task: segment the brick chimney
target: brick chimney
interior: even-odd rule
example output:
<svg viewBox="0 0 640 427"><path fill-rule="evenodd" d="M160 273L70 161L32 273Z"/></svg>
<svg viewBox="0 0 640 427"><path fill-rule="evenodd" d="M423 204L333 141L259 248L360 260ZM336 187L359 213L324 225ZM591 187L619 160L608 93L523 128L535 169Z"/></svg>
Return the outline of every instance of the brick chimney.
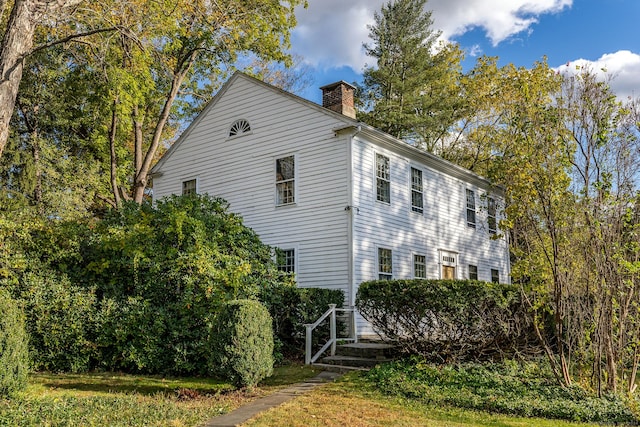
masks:
<svg viewBox="0 0 640 427"><path fill-rule="evenodd" d="M327 108L333 111L337 112L354 119L356 118L356 113L354 105L354 97L355 87L344 80L321 87L323 93L322 102L323 107Z"/></svg>

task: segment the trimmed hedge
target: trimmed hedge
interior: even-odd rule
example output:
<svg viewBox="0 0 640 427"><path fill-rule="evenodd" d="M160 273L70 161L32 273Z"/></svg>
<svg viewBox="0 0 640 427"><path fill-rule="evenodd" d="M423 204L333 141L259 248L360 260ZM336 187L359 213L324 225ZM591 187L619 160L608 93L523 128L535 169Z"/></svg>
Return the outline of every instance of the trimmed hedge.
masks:
<svg viewBox="0 0 640 427"><path fill-rule="evenodd" d="M273 339L272 320L267 309L260 302L246 299L231 301L224 304L216 320L211 337L211 357L209 366L213 373L219 374L230 380L238 387L253 387L261 380L272 375L274 362L273 355Z"/></svg>
<svg viewBox="0 0 640 427"><path fill-rule="evenodd" d="M17 392L22 390L26 387L29 364L28 351L28 339L25 331L24 316L22 311L14 300L10 297L6 291L0 289L0 334L0 398L14 396Z"/></svg>
<svg viewBox="0 0 640 427"><path fill-rule="evenodd" d="M513 285L464 280L391 280L365 282L360 285L355 305L363 317L369 321L376 332L384 339L394 342L407 354L418 354L446 361L485 358L496 353L513 349L519 341L528 336L527 318L522 307L519 288Z"/></svg>

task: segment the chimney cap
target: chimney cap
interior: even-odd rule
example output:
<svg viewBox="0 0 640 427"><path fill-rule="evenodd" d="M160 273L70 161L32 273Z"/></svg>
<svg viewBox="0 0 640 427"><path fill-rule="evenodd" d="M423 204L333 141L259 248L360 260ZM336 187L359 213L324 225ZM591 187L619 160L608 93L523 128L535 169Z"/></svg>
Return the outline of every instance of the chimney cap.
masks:
<svg viewBox="0 0 640 427"><path fill-rule="evenodd" d="M357 88L353 85L343 80L340 80L340 81L328 84L323 86L318 89L322 90L329 89L336 87L340 85L345 85L354 90Z"/></svg>

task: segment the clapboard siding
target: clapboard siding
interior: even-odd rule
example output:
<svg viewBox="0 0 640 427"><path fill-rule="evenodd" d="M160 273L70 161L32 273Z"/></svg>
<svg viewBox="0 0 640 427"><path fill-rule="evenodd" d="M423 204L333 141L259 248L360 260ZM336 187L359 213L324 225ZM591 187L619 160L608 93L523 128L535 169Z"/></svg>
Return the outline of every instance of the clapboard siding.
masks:
<svg viewBox="0 0 640 427"><path fill-rule="evenodd" d="M456 255L456 278L468 278L468 265L477 265L479 280L491 281L491 269L498 269L502 283L510 281L508 245L504 237L493 240L488 232L485 194L494 194L500 208L503 202L488 181L454 165L420 151L374 129L268 86L242 74L236 73L154 169L154 198L181 193L184 180L197 179L197 192L223 197L230 203L230 209L243 217L246 225L254 229L265 243L285 249L295 249L298 286L313 286L344 290L347 303L353 303L359 283L378 278L377 249L381 247L392 249L393 277L398 278L413 278L413 254L425 256L427 278L441 278L443 249ZM295 155L296 169L296 204L276 207L275 159ZM390 159L391 203L376 202L375 153L383 154ZM424 213L411 212L411 171L412 166L423 172ZM466 221L466 189L474 190L476 197L476 228L470 228ZM252 125L249 133L229 138L228 133L231 123L243 118ZM361 318L359 324L364 335L373 332Z"/></svg>
<svg viewBox="0 0 640 427"><path fill-rule="evenodd" d="M348 138L336 136L331 129L341 124L334 115L303 106L298 100L257 84L250 78L237 78L203 115L161 167L162 175L154 179L154 198L181 192L182 180L197 178L199 192L222 197L230 203L230 210L239 213L244 219L245 224L255 230L265 243L286 248L296 248L297 283L304 287L312 286L348 290L348 269L347 214L344 209L348 203L347 186ZM288 206L276 206L275 159L294 154L296 163L296 204ZM228 138L228 131L233 121L243 118L250 122L251 133Z"/></svg>
<svg viewBox="0 0 640 427"><path fill-rule="evenodd" d="M433 169L418 161L404 157L391 149L362 139L357 139L353 145L354 183L354 203L359 209L353 220L354 234L355 279L357 283L378 278L377 249L381 247L392 250L394 278L413 278L413 254L425 255L427 278L440 278L440 250L450 251L458 254L456 276L461 279L468 278L468 264L476 265L478 269L478 279L491 281L491 269L498 269L502 282L509 281L508 251L505 237L493 240L487 230L486 199L482 195L491 193L491 188L483 188ZM377 152L390 158L391 204L376 201L375 157ZM420 214L411 211L411 196L410 171L412 167L421 170L423 174L424 212ZM474 190L476 197L476 229L466 225L466 189Z"/></svg>

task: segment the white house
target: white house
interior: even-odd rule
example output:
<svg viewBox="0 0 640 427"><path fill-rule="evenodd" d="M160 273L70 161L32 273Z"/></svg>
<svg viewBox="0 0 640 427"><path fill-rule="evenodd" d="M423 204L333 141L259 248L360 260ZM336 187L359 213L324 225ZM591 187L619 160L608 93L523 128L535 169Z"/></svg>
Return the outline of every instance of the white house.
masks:
<svg viewBox="0 0 640 427"><path fill-rule="evenodd" d="M501 190L474 173L418 149L355 119L352 86L343 81L323 87L323 107L238 72L231 77L214 98L152 170L154 198L193 191L222 197L230 203L230 209L243 217L246 225L254 229L265 243L282 249L281 268L295 272L299 286L343 289L349 306L353 303L360 282L381 278L451 278L506 282L510 280L508 243L496 228L503 197Z"/></svg>

